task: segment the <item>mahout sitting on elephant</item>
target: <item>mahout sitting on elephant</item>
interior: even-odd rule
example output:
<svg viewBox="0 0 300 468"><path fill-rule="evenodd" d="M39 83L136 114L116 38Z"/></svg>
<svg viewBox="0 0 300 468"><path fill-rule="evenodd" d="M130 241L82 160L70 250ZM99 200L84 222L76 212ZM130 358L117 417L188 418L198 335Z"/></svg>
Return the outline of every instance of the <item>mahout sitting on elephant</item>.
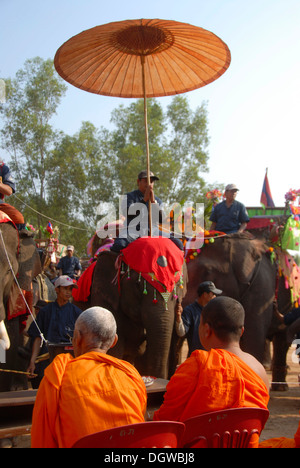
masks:
<svg viewBox="0 0 300 468"><path fill-rule="evenodd" d="M3 213L5 213L20 231L25 229L24 217L15 207L11 205L4 202L5 197L8 197L15 193L16 189L15 182L13 178L12 174L8 166L0 158L0 208Z"/></svg>

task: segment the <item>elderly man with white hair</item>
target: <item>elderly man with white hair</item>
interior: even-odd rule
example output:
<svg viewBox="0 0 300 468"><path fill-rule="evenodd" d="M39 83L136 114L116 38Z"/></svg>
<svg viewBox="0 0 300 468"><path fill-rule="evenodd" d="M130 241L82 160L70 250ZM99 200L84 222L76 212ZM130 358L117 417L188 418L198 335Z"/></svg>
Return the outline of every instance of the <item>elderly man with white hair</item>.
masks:
<svg viewBox="0 0 300 468"><path fill-rule="evenodd" d="M68 448L73 446L76 441L83 437L96 432L123 425L144 422L147 397L145 385L137 370L129 363L108 355L107 351L117 343L116 324L114 317L109 311L100 307L93 307L83 312L76 321L73 342L75 358L68 354L59 354L46 370L44 378L39 388L33 413L32 430L32 448Z"/></svg>

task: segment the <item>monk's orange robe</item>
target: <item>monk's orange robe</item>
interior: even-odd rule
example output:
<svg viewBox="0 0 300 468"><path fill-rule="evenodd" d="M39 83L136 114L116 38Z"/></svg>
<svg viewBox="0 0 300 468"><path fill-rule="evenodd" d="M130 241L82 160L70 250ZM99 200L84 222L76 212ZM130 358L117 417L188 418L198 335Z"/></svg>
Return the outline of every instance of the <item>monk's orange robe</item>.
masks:
<svg viewBox="0 0 300 468"><path fill-rule="evenodd" d="M300 448L300 421L298 427L297 431L294 436L294 439L282 437L269 439L264 441L259 444L259 448Z"/></svg>
<svg viewBox="0 0 300 468"><path fill-rule="evenodd" d="M59 354L45 371L45 375L38 390L33 413L31 439L32 448L68 448L73 446L76 441L87 435L114 427L128 424L144 422L147 398L146 390L143 380L135 368L129 363L105 354L95 352L91 352L74 359L70 354Z"/></svg>
<svg viewBox="0 0 300 468"><path fill-rule="evenodd" d="M246 407L257 407L267 409L269 398L269 392L263 380L243 361L234 354L221 349L213 349L209 352L200 350L194 351L191 355L177 370L166 387L164 402L158 411L154 413L154 420L170 420L183 422L187 419L201 414L229 408ZM258 439L253 446L258 446Z"/></svg>

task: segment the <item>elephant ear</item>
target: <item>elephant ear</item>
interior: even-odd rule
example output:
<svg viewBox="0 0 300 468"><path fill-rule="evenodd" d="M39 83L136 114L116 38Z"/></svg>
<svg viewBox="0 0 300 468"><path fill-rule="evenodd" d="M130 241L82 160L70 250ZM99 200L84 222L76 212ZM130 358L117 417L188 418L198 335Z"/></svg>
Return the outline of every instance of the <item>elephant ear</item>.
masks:
<svg viewBox="0 0 300 468"><path fill-rule="evenodd" d="M257 264L262 258L266 250L264 242L258 239L250 239L249 237L241 235L240 236L236 235L227 240L232 243L231 246L231 254L233 270L237 279L241 283L249 283L253 276L255 268Z"/></svg>
<svg viewBox="0 0 300 468"><path fill-rule="evenodd" d="M115 266L116 261L119 255L111 251L103 251L98 257L93 276L93 280L91 290L91 306L100 306L106 308L112 312L114 312L118 309L119 301L119 297L118 284L114 281L118 272Z"/></svg>
<svg viewBox="0 0 300 468"><path fill-rule="evenodd" d="M26 291L30 291L32 281L36 276L42 272L41 261L35 243L33 239L29 234L24 236L20 236L20 245L18 261L19 261L18 281L21 288Z"/></svg>

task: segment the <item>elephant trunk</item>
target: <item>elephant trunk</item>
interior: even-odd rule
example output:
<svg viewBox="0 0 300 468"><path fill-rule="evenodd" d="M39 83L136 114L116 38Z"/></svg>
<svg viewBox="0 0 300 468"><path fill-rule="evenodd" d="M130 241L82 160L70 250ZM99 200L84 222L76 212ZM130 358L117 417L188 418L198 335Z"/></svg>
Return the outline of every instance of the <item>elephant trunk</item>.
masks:
<svg viewBox="0 0 300 468"><path fill-rule="evenodd" d="M2 346L4 350L8 350L10 347L10 341L5 325L3 319L0 323L0 345Z"/></svg>

